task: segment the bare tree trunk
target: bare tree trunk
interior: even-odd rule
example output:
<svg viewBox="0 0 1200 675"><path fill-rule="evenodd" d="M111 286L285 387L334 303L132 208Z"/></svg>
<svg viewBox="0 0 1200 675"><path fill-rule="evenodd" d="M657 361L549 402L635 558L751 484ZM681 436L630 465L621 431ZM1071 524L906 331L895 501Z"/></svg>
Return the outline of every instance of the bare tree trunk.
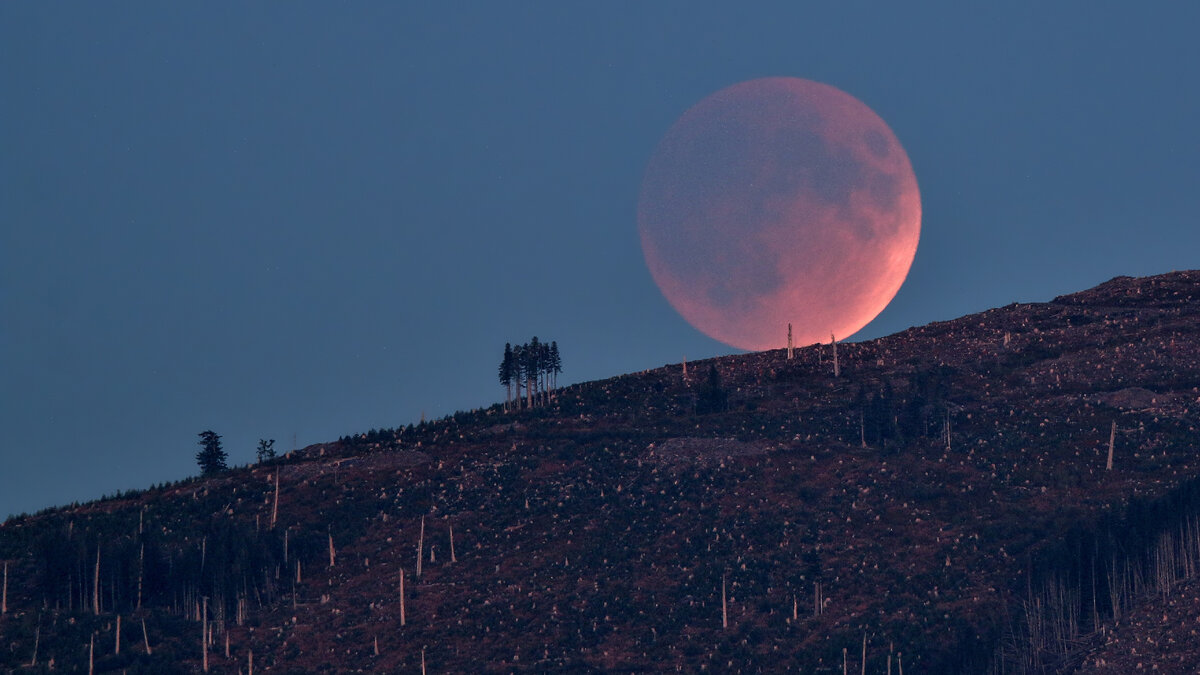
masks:
<svg viewBox="0 0 1200 675"><path fill-rule="evenodd" d="M8 571L8 562L5 561L3 569L3 589L0 593L0 614L7 614L7 593Z"/></svg>
<svg viewBox="0 0 1200 675"><path fill-rule="evenodd" d="M861 675L866 675L866 661L867 639L865 631L863 637L862 650Z"/></svg>
<svg viewBox="0 0 1200 675"><path fill-rule="evenodd" d="M1115 441L1115 437L1117 426L1116 422L1114 420L1111 427L1107 458L1106 469L1107 470L1111 471L1113 467L1113 461Z"/></svg>
<svg viewBox="0 0 1200 675"><path fill-rule="evenodd" d="M96 560L94 571L93 606L94 614L99 616L100 610L100 560L101 552L100 547L98 544Z"/></svg>
<svg viewBox="0 0 1200 675"><path fill-rule="evenodd" d="M115 638L114 655L120 655L121 629L121 617L119 613L117 616L115 630Z"/></svg>
<svg viewBox="0 0 1200 675"><path fill-rule="evenodd" d="M836 339L831 332L831 341L833 356L833 373L835 377L839 377L840 373Z"/></svg>
<svg viewBox="0 0 1200 675"><path fill-rule="evenodd" d="M329 558L329 567L332 568L335 566L335 550L331 532L328 536Z"/></svg>
<svg viewBox="0 0 1200 675"><path fill-rule="evenodd" d="M202 666L204 672L208 672L208 638L207 615L207 595L203 599L203 609L201 625L202 625L202 640L201 644L202 650Z"/></svg>
<svg viewBox="0 0 1200 675"><path fill-rule="evenodd" d="M405 598L405 575L402 567L400 570L400 625L405 627L406 621Z"/></svg>
<svg viewBox="0 0 1200 675"><path fill-rule="evenodd" d="M280 467L277 466L275 473L275 484L274 497L271 521L271 529L274 529L277 519L279 496L279 481ZM286 552L285 554L285 563L286 561ZM285 553L286 551L286 544L285 546Z"/></svg>
<svg viewBox="0 0 1200 675"><path fill-rule="evenodd" d="M449 525L449 539L450 547L451 563L457 563L455 552L453 532L453 527L451 522Z"/></svg>
<svg viewBox="0 0 1200 675"><path fill-rule="evenodd" d="M141 621L143 632L144 644L146 651L147 655L152 655L152 651L148 639L148 634L146 628L145 620L144 617Z"/></svg>
<svg viewBox="0 0 1200 675"><path fill-rule="evenodd" d="M141 544L139 552L139 564L137 590L136 605L136 609L140 611L142 603L144 572L144 544Z"/></svg>
<svg viewBox="0 0 1200 675"><path fill-rule="evenodd" d="M253 675L253 651L249 649L248 654L248 675Z"/></svg>
<svg viewBox="0 0 1200 675"><path fill-rule="evenodd" d="M40 615L39 617L39 622L35 630L35 642L32 659L30 665L32 667L37 667L38 651L40 644Z"/></svg>
<svg viewBox="0 0 1200 675"><path fill-rule="evenodd" d="M93 633L90 639L89 648L89 675L94 675L94 650L95 634Z"/></svg>
<svg viewBox="0 0 1200 675"><path fill-rule="evenodd" d="M792 361L794 354L792 324L789 322L787 325L787 359Z"/></svg>
<svg viewBox="0 0 1200 675"><path fill-rule="evenodd" d="M723 629L728 629L728 619L726 595L726 575L723 575L722 580L722 625Z"/></svg>
<svg viewBox="0 0 1200 675"><path fill-rule="evenodd" d="M420 579L422 572L423 545L424 535L424 515L421 518L417 560L416 569L416 578Z"/></svg>

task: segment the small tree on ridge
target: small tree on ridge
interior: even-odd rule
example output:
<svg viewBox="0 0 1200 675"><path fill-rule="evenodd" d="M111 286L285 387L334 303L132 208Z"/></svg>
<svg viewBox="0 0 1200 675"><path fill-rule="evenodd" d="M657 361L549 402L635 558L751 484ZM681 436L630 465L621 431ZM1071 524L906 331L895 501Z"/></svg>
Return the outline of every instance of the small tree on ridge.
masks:
<svg viewBox="0 0 1200 675"><path fill-rule="evenodd" d="M260 438L256 453L258 461L261 462L276 458L276 453L274 449L275 440L273 439L268 440Z"/></svg>
<svg viewBox="0 0 1200 675"><path fill-rule="evenodd" d="M220 436L211 430L207 430L199 434L201 450L195 455L203 476L215 475L227 469L227 456L221 445Z"/></svg>

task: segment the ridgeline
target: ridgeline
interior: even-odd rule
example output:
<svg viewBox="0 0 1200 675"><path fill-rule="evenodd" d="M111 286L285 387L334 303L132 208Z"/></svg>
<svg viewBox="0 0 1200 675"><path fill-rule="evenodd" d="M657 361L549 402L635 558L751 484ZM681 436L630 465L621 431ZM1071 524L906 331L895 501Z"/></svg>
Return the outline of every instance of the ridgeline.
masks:
<svg viewBox="0 0 1200 675"><path fill-rule="evenodd" d="M837 344L839 372L835 377L830 344L717 358L554 389L543 406L505 413L503 404L412 426L344 437L256 465L107 500L10 519L0 527L0 559L5 565L0 671L105 671L305 672L698 672L808 672L1013 673L1124 667L1129 643L1145 644L1137 659L1166 672L1190 672L1200 658L1194 639L1146 644L1135 633L1200 581L1200 271L1137 279L1125 277L1045 303L1016 304L866 342Z"/></svg>

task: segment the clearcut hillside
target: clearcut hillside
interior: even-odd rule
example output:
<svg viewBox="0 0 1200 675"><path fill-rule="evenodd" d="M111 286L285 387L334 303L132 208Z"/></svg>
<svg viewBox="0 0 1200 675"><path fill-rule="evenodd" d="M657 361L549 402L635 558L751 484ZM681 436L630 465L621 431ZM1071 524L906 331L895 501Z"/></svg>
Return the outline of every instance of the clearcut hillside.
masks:
<svg viewBox="0 0 1200 675"><path fill-rule="evenodd" d="M1049 302L1016 304L835 349L822 345L709 359L565 387L535 408L507 412L499 405L417 425L354 434L251 467L5 521L0 527L0 560L7 563L6 611L0 617L0 670L7 672L87 672L90 656L97 672L185 672L203 669L202 634L212 672L216 672L383 672L554 672L861 672L903 668L910 673L1066 672L1095 663L1124 663L1112 640L1161 614L1154 603L1182 602L1200 569L1200 271L1136 279L1124 277ZM1193 672L1198 641L1181 637L1149 657L1164 672Z"/></svg>

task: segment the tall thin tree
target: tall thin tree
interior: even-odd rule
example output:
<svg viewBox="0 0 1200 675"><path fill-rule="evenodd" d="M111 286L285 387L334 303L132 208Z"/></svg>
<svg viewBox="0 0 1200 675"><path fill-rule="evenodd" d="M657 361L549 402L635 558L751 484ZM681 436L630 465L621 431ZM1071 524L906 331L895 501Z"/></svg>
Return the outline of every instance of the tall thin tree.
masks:
<svg viewBox="0 0 1200 675"><path fill-rule="evenodd" d="M537 350L538 354L537 359L537 374L539 382L538 390L539 400L540 404L546 404L548 400L549 376L549 345L543 342L538 345Z"/></svg>
<svg viewBox="0 0 1200 675"><path fill-rule="evenodd" d="M526 360L525 367L527 407L532 408L534 403L534 397L537 392L537 387L538 375L540 371L540 364L541 354L539 342L535 335L523 350Z"/></svg>
<svg viewBox="0 0 1200 675"><path fill-rule="evenodd" d="M506 388L506 393L505 410L507 411L511 405L512 395L512 387L514 364L514 357L512 347L510 343L506 343L502 360L499 369L499 378L500 384Z"/></svg>
<svg viewBox="0 0 1200 675"><path fill-rule="evenodd" d="M512 376L514 383L514 393L516 406L519 410L522 406L522 389L524 384L525 374L525 361L526 363L525 348L522 344L513 348Z"/></svg>
<svg viewBox="0 0 1200 675"><path fill-rule="evenodd" d="M552 341L550 348L550 367L552 375L552 387L557 389L557 375L562 372L562 363L560 353L556 341Z"/></svg>

